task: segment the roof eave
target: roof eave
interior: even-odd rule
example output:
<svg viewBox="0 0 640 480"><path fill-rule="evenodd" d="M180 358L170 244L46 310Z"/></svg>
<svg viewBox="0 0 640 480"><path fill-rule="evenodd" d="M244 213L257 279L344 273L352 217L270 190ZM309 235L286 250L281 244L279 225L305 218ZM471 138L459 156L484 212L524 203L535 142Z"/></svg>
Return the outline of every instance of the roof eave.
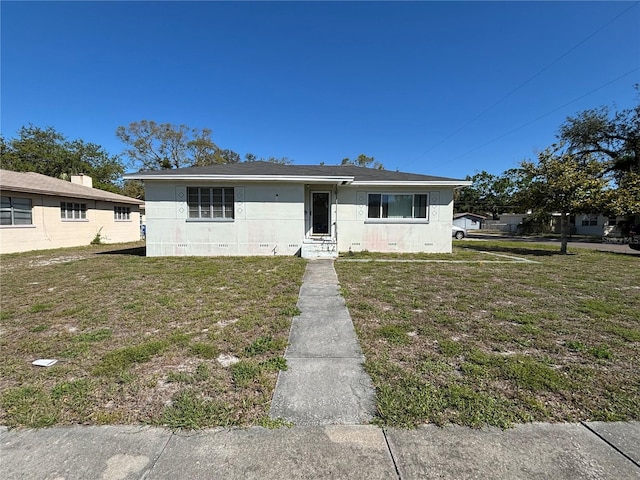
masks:
<svg viewBox="0 0 640 480"><path fill-rule="evenodd" d="M468 186L472 184L472 181L445 180L434 180L432 181L355 181L350 184L354 186L378 186L382 187L393 186L407 186L409 187L418 186L441 187L439 186L457 187Z"/></svg>
<svg viewBox="0 0 640 480"><path fill-rule="evenodd" d="M28 193L36 195L42 195L54 197L70 198L74 198L92 200L96 200L114 203L126 203L142 205L144 201L128 197L115 199L100 195L94 195L74 193L49 191L42 190L17 186L0 186L0 190L24 193Z"/></svg>
<svg viewBox="0 0 640 480"><path fill-rule="evenodd" d="M155 181L196 181L200 182L205 181L234 182L280 182L303 183L347 184L353 182L354 176L302 176L280 175L223 175L201 174L193 174L189 175L179 174L160 175L138 174L130 174L124 175L124 179Z"/></svg>

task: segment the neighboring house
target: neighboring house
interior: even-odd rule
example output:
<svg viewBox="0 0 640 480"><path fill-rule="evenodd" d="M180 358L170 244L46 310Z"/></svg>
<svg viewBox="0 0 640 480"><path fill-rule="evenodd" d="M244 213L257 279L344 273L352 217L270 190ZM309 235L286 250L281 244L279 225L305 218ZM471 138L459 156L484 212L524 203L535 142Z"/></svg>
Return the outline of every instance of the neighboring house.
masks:
<svg viewBox="0 0 640 480"><path fill-rule="evenodd" d="M622 236L622 232L620 230L620 226L627 221L627 217L623 216L609 216L601 214L579 214L570 217L571 234L581 235L613 237ZM555 212L552 216L552 231L560 234L560 214Z"/></svg>
<svg viewBox="0 0 640 480"><path fill-rule="evenodd" d="M463 180L350 166L283 165L265 162L246 162L169 170L139 172L124 177L144 181L146 206L146 242L148 256L197 255L301 255L306 258L321 256L335 257L339 251L416 252L450 252L452 247L451 232L454 188L472 184Z"/></svg>
<svg viewBox="0 0 640 480"><path fill-rule="evenodd" d="M73 246L88 245L100 232L101 242L110 243L135 241L140 239L139 207L145 202L128 197L93 188L91 178L84 175L72 176L70 182L31 172L16 172L0 169L0 253L8 253Z"/></svg>
<svg viewBox="0 0 640 480"><path fill-rule="evenodd" d="M480 215L466 212L462 213L454 214L453 219L453 225L463 228L467 230L477 230L482 228L482 223L487 217Z"/></svg>

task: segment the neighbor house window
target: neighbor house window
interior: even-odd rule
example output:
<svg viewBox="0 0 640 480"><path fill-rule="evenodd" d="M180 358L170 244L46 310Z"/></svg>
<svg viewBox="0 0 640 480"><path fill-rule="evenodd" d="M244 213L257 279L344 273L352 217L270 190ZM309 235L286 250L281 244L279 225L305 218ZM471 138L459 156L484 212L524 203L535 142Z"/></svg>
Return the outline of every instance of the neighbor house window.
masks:
<svg viewBox="0 0 640 480"><path fill-rule="evenodd" d="M189 218L194 219L234 219L234 189L230 187L190 187L187 190L189 213Z"/></svg>
<svg viewBox="0 0 640 480"><path fill-rule="evenodd" d="M597 226L597 216L584 216L582 222L582 226Z"/></svg>
<svg viewBox="0 0 640 480"><path fill-rule="evenodd" d="M60 205L61 219L66 220L86 220L86 214L87 210L86 203L61 202Z"/></svg>
<svg viewBox="0 0 640 480"><path fill-rule="evenodd" d="M0 225L32 225L32 208L31 199L5 196L2 196L0 203Z"/></svg>
<svg viewBox="0 0 640 480"><path fill-rule="evenodd" d="M617 217L613 216L615 217L609 217L607 222L609 226L613 226L617 225Z"/></svg>
<svg viewBox="0 0 640 480"><path fill-rule="evenodd" d="M368 194L368 218L373 219L379 218L384 219L409 219L413 218L420 219L427 219L428 194L392 194L376 193L374 194Z"/></svg>
<svg viewBox="0 0 640 480"><path fill-rule="evenodd" d="M115 206L114 209L114 220L119 221L126 221L130 220L130 207Z"/></svg>

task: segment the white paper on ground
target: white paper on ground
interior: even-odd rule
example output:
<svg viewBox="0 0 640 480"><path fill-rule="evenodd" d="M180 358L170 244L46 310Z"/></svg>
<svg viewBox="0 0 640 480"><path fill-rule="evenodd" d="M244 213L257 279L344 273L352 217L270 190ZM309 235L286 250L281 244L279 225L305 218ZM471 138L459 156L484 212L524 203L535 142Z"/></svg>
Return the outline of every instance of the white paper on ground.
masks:
<svg viewBox="0 0 640 480"><path fill-rule="evenodd" d="M32 362L32 365L36 366L40 366L47 367L54 365L58 361L55 359L39 359Z"/></svg>

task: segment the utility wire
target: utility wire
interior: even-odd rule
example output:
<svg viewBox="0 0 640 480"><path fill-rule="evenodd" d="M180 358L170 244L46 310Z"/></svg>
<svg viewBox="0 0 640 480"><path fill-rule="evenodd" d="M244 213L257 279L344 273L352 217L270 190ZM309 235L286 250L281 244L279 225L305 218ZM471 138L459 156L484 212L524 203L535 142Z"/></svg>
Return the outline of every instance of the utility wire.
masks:
<svg viewBox="0 0 640 480"><path fill-rule="evenodd" d="M569 105L576 102L617 81L635 72L640 70L640 66L629 71L582 95L564 104L517 127L485 143L451 159L450 162L461 158L501 139L538 121L543 118L564 108Z"/></svg>
<svg viewBox="0 0 640 480"><path fill-rule="evenodd" d="M445 137L415 158L409 164L413 163L463 130L478 119L493 109L509 97L539 76L603 30L631 9L637 6L640 2L636 2L625 9L606 23L594 31L586 37L532 76L475 116L453 132Z"/></svg>

